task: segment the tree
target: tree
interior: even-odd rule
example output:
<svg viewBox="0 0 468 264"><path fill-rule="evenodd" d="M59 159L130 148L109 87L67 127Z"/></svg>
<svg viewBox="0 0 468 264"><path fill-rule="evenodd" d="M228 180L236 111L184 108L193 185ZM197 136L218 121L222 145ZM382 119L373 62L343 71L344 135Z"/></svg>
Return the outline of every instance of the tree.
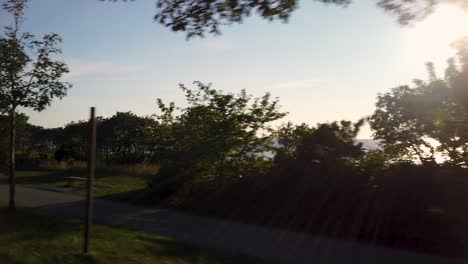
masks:
<svg viewBox="0 0 468 264"><path fill-rule="evenodd" d="M9 112L10 118L10 155L9 170L10 198L9 207L15 209L15 164L16 112L19 107L31 108L37 111L41 111L51 104L52 99L65 97L67 89L72 85L61 81L61 77L68 72L67 66L64 62L54 59L54 55L61 53L61 50L56 46L61 42L61 38L56 34L47 34L41 40L37 40L32 34L25 32L21 32L21 28L24 18L24 13L28 0L7 0L1 7L14 17L12 25L5 27L5 33L0 39L0 110Z"/></svg>
<svg viewBox="0 0 468 264"><path fill-rule="evenodd" d="M144 133L146 126L150 125L153 120L149 118L140 117L130 112L117 112L114 116L101 120L98 125L99 132L98 133L98 149L103 153L105 161L112 161L120 163L132 163L141 162L145 158L144 153L145 148L143 144L145 140Z"/></svg>
<svg viewBox="0 0 468 264"><path fill-rule="evenodd" d="M253 99L243 90L238 94L232 94L213 89L211 86L196 82L196 89L190 89L182 85L180 86L185 94L188 104L187 108L176 108L174 104L165 105L160 99L158 103L161 114L155 116L157 121L152 134L158 136L154 138L151 149L154 158L161 163L161 169L155 179L154 192L158 194L165 192L169 194L178 189L187 189L192 190L194 186L213 186L219 189L225 187L230 183L246 179L256 173L261 173L265 158L263 154L271 148L271 130L269 123L282 117L286 114L279 111L277 100L271 99L270 94L266 94L262 97ZM175 115L175 110L180 111L180 115ZM162 190L162 185L167 190Z"/></svg>
<svg viewBox="0 0 468 264"><path fill-rule="evenodd" d="M375 113L369 119L371 127L374 132L374 138L380 140L384 147L387 154L394 158L406 160L412 160L416 158L421 162L434 162L435 149L425 137L431 128L427 127L430 123L425 124L422 120L428 113L427 109L422 109L419 105L423 96L421 89L415 89L408 86L401 86L395 88L390 92L378 96ZM424 151L426 147L430 151Z"/></svg>
<svg viewBox="0 0 468 264"><path fill-rule="evenodd" d="M314 129L307 125L308 124L295 125L291 122L288 122L277 129L274 133L277 142L277 146L274 151L275 151L275 158L276 162L280 163L285 160L288 160L294 158L297 148L302 140L306 134L311 134Z"/></svg>
<svg viewBox="0 0 468 264"><path fill-rule="evenodd" d="M274 196L280 196L282 200L286 201L287 206L303 206L309 210L315 210L313 205L320 209L328 199L343 198L349 195L361 195L366 191L362 188L367 184L368 178L360 169L360 162L365 154L361 143L356 142L356 136L364 121L361 120L355 123L348 121L342 121L316 124L316 126L287 124L278 129L276 136L278 144L273 166L269 173L264 177L260 177L261 181L257 186L269 186L273 192L269 195L271 199L278 201Z"/></svg>
<svg viewBox="0 0 468 264"><path fill-rule="evenodd" d="M442 2L450 2L450 1L440 0L378 0L378 6L387 12L393 15L397 16L399 24L406 25L416 20L420 20L431 14L437 5ZM465 7L466 3L463 3L463 0L461 0L457 3ZM452 2L458 2L456 1L451 1Z"/></svg>
<svg viewBox="0 0 468 264"><path fill-rule="evenodd" d="M286 163L287 167L296 167L304 170L314 164L319 164L319 166L330 170L334 167L336 168L340 163L346 163L355 161L363 155L362 143L356 143L356 137L360 129L364 123L363 119L355 123L349 121L345 121L317 124L317 127L310 127L305 124L295 126L289 123L279 128L276 133L279 146L276 151L275 160L280 163Z"/></svg>
<svg viewBox="0 0 468 264"><path fill-rule="evenodd" d="M468 161L468 136L466 132L468 128L468 92L467 83L468 69L465 55L467 46L463 45L458 55L459 63L454 59L450 59L445 78L437 78L433 65L428 63L428 81L416 80L414 87L406 86L396 87L389 92L378 96L374 114L369 119L371 127L374 131L374 137L382 141L386 153L394 158L413 161L416 159L423 163L435 163L436 154L443 154L446 158L446 162L456 166L465 166Z"/></svg>
<svg viewBox="0 0 468 264"><path fill-rule="evenodd" d="M89 129L88 122L84 121L73 121L60 128L56 129L55 133L51 133L53 137L49 139L55 147L55 152L54 156L57 161L61 161L80 160L82 161L86 159L86 152L89 138L87 136Z"/></svg>
<svg viewBox="0 0 468 264"><path fill-rule="evenodd" d="M154 18L156 22L170 28L174 31L180 31L186 33L187 38L197 37L203 37L205 33L220 34L220 26L236 23L241 23L245 17L249 16L253 13L258 13L259 16L270 21L279 20L287 22L290 16L298 7L298 0L186 0L157 0L157 13ZM432 12L439 2L444 2L444 0L376 0L377 5L388 13L397 16L399 23L403 25L409 24L413 21L422 19ZM327 4L333 4L339 6L348 6L353 0L314 0ZM468 6L463 0L450 2L457 2L463 6Z"/></svg>
<svg viewBox="0 0 468 264"><path fill-rule="evenodd" d="M16 113L16 125L15 129L16 139L15 145L16 155L16 163L17 167L24 167L38 166L40 159L46 159L51 156L50 147L45 144L47 140L46 135L48 130L40 126L32 125L29 121L29 116L23 113ZM0 170L5 170L5 174L7 174L9 151L9 137L2 137L0 140L0 164ZM0 115L0 134L4 135L8 135L10 130L10 115Z"/></svg>
<svg viewBox="0 0 468 264"><path fill-rule="evenodd" d="M16 113L16 137L17 137L15 149L20 149L23 153L27 147L28 149L32 142L32 135L34 126L28 123L29 117L22 113ZM0 163L5 165L9 163L8 160L9 155L8 151L9 147L9 137L0 137ZM0 115L0 135L8 135L10 130L10 122L9 124L10 116L8 115ZM6 168L0 168L0 170L7 169Z"/></svg>

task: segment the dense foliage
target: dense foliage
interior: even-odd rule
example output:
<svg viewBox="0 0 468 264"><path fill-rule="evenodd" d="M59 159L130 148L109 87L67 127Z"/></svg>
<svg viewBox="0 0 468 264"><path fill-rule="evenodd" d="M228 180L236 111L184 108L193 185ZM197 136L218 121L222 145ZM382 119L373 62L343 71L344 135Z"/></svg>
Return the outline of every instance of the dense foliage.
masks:
<svg viewBox="0 0 468 264"><path fill-rule="evenodd" d="M55 160L60 162L87 161L87 149L89 137L89 129L88 122L82 121L68 123L64 127L54 128L45 128L28 123L28 117L24 114L18 114L17 131L17 140L16 144L18 151L18 156L22 156L26 163L19 161L18 164L19 168L29 167L33 164L38 164L39 160L45 161L50 160ZM142 162L145 158L145 153L144 138L145 128L154 122L152 119L138 116L130 112L118 112L110 118L98 118L98 145L99 161L106 163L112 163L125 164ZM3 138L0 142L3 157L6 159L7 139ZM8 122L0 122L0 132L8 131ZM7 120L7 116L1 115L0 120Z"/></svg>
<svg viewBox="0 0 468 264"><path fill-rule="evenodd" d="M12 18L12 23L4 28L4 33L0 35L0 113L9 113L9 136L10 140L9 149L9 176L10 194L9 205L10 209L15 209L15 186L16 148L16 112L19 107L31 108L37 111L41 111L48 107L54 98L61 98L65 96L67 89L72 86L68 83L62 81L63 75L69 72L66 64L54 57L62 52L58 46L61 42L60 36L56 34L46 34L40 40L30 33L21 31L21 27L24 21L24 13L28 0L8 0L1 3L1 8L7 12Z"/></svg>
<svg viewBox="0 0 468 264"><path fill-rule="evenodd" d="M155 21L172 30L178 32L184 32L188 38L199 37L203 37L206 33L213 34L219 34L221 26L237 23L241 23L252 14L256 14L263 19L270 21L278 20L287 22L293 12L299 8L299 1L295 0L270 0L266 1L262 0L156 0L157 13L154 17ZM423 19L434 10L437 5L445 0L375 0L376 5L386 12L396 16L400 24L405 25L417 20ZM317 2L339 6L346 6L356 1L348 0L314 0ZM450 1L450 2L459 4L463 7L466 7L465 1ZM119 0L109 0L115 2Z"/></svg>
<svg viewBox="0 0 468 264"><path fill-rule="evenodd" d="M416 80L414 87L406 86L396 87L387 93L379 95L376 105L376 110L369 120L374 133L374 137L382 142L386 152L396 159L411 160L415 159L423 163L433 163L444 161L454 166L466 166L468 161L468 65L466 43L461 42L458 60L453 59L449 60L444 78L437 77L433 65L428 63L429 81Z"/></svg>

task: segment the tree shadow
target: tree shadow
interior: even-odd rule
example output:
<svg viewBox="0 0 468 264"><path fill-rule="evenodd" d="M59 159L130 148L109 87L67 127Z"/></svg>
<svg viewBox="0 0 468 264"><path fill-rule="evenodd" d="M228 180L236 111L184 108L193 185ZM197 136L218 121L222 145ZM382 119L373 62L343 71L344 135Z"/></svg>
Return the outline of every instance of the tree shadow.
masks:
<svg viewBox="0 0 468 264"><path fill-rule="evenodd" d="M0 214L2 217L0 221L0 233L5 234L15 232L15 239L22 240L52 239L57 236L63 235L65 233L77 232L77 231L81 230L82 223L76 219L66 218L62 216L52 215L46 215L38 214L36 215L24 209L20 208L13 212L5 208L0 208Z"/></svg>
<svg viewBox="0 0 468 264"><path fill-rule="evenodd" d="M117 229L112 229L102 226L95 226L92 237L95 251L100 253L101 257L92 256L84 256L78 253L80 249L75 242L69 240L77 241L73 237L80 236L83 228L82 219L69 217L81 217L83 202L71 202L57 205L57 209L64 214L64 210L73 210L74 214L52 215L20 208L13 212L5 208L0 208L0 235L10 237L16 241L24 242L35 246L35 250L48 250L43 247L51 247L46 255L53 255L55 251L60 250L67 241L74 245L65 246L66 252L59 259L67 259L71 257L78 260L78 263L95 263L99 258L118 259L123 259L127 258L125 250L118 256L113 256L114 252L112 248L135 247L127 252L136 256L151 256L163 259L168 258L171 263L257 263L260 261L250 262L248 257L214 252L194 246L174 241L168 238L132 230L124 227ZM140 241L139 245L129 246L133 241ZM110 244L101 246L102 240ZM0 256L0 263L2 263L2 256ZM44 256L44 260L49 257ZM47 243L55 240L55 242Z"/></svg>
<svg viewBox="0 0 468 264"><path fill-rule="evenodd" d="M148 189L146 188L142 188L144 189L140 189L124 192L115 193L106 195L99 197L101 199L116 201L134 204L137 205L148 205L148 203L144 201L148 200L146 199L149 195Z"/></svg>
<svg viewBox="0 0 468 264"><path fill-rule="evenodd" d="M139 235L138 239L149 243L145 250L147 250L158 256L187 261L189 263L204 263L208 258L217 260L220 263L232 264L243 263L247 264L250 263L263 263L261 260L243 255L227 255L224 253L217 251L210 251L209 257L205 249L175 241L164 237L156 237L144 235Z"/></svg>
<svg viewBox="0 0 468 264"><path fill-rule="evenodd" d="M37 174L33 175L23 176L18 176L16 179L16 183L21 185L22 184L27 185L50 184L54 184L56 183L65 181L65 177L70 176L81 176L85 174L83 173L75 173L77 172L72 173L65 171L56 171L48 172L38 171Z"/></svg>
<svg viewBox="0 0 468 264"><path fill-rule="evenodd" d="M17 171L16 184L33 185L38 185L43 184L45 185L50 184L54 184L66 181L65 177L82 177L86 178L90 174L86 171ZM119 173L103 172L96 172L95 179L109 178L110 177L132 176ZM5 174L0 174L0 183L8 183L8 176ZM21 175L27 173L27 176ZM138 175L134 177L139 177Z"/></svg>

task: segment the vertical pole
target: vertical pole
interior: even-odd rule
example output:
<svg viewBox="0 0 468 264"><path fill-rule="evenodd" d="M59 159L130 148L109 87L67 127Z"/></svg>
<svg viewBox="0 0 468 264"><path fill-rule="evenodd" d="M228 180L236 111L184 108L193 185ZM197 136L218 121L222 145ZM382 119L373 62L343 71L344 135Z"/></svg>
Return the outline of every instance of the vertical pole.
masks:
<svg viewBox="0 0 468 264"><path fill-rule="evenodd" d="M14 107L13 107L10 113L10 151L9 174L9 209L13 210L16 208L15 195L16 192L15 187L15 176L16 172L15 157L16 149L15 151L16 139L16 111Z"/></svg>
<svg viewBox="0 0 468 264"><path fill-rule="evenodd" d="M93 199L92 194L92 190L93 182L95 174L96 156L96 128L95 111L95 107L91 107L91 114L89 123L90 127L90 137L89 160L89 175L87 181L87 191L85 211L84 236L83 250L83 254L88 255L89 253L89 247L90 231L92 220L92 211L93 207L92 200Z"/></svg>

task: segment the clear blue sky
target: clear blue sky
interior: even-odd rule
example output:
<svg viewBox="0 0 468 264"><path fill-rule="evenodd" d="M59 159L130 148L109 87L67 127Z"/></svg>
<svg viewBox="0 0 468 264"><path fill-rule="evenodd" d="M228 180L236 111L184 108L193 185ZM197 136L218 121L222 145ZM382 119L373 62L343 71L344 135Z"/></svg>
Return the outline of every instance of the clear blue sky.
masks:
<svg viewBox="0 0 468 264"><path fill-rule="evenodd" d="M456 17L449 12L431 22L431 18L411 28L403 28L394 23L394 19L376 8L373 0L360 0L346 8L325 5L311 1L302 1L298 10L293 15L289 23L269 22L253 17L247 19L244 23L222 28L222 35L187 41L182 33L174 33L152 21L155 11L155 1L145 0L123 3L102 2L95 0L32 0L28 10L25 29L37 35L53 31L63 37L63 58L70 66L71 72L66 79L74 85L65 99L55 101L51 107L40 113L27 111L33 123L49 127L60 126L73 120L87 119L89 106L96 106L100 115L109 116L118 111L132 111L143 116L157 112L156 97L182 104L184 100L177 83L191 84L195 80L213 84L216 88L232 92L245 88L254 95L259 96L268 91L280 98L282 109L290 113L283 121L314 123L344 119L356 120L373 112L376 95L398 85L410 83L413 78L425 78L425 62L430 60L436 62L442 70L445 60L454 53L449 47L450 41L461 32L448 33L445 29L466 22L456 20L440 29L435 29L445 17ZM359 137L364 138L370 137L370 131L366 128ZM9 20L2 12L0 22L4 26Z"/></svg>

